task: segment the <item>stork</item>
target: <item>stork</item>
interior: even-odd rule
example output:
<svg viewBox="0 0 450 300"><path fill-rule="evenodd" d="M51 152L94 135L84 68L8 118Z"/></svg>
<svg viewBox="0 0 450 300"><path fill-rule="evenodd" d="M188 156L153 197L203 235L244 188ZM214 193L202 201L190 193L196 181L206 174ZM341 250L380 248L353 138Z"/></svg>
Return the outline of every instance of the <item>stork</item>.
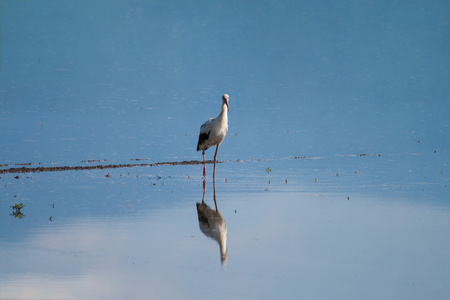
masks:
<svg viewBox="0 0 450 300"><path fill-rule="evenodd" d="M206 170L205 151L212 146L216 146L216 149L214 157L214 163L213 180L215 180L215 169L216 165L218 148L225 138L228 130L228 124L227 109L229 112L229 97L227 93L222 96L222 101L221 112L219 116L215 118L211 118L207 121L201 126L200 131L197 148L197 152L198 151L202 150L203 160L204 164L203 173L204 178L206 175Z"/></svg>

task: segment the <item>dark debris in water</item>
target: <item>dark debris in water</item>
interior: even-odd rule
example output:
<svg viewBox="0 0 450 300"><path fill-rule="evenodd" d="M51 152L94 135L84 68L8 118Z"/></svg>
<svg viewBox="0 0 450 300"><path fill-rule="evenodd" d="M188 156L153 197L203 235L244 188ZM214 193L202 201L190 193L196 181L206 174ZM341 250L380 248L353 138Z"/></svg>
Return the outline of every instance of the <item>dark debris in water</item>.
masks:
<svg viewBox="0 0 450 300"><path fill-rule="evenodd" d="M84 160L80 162L86 163L101 162L106 162L110 161L105 159L103 160Z"/></svg>
<svg viewBox="0 0 450 300"><path fill-rule="evenodd" d="M379 154L368 154L364 153L362 154L357 154L343 155L341 156L348 157L367 157L374 156L378 157L383 155Z"/></svg>

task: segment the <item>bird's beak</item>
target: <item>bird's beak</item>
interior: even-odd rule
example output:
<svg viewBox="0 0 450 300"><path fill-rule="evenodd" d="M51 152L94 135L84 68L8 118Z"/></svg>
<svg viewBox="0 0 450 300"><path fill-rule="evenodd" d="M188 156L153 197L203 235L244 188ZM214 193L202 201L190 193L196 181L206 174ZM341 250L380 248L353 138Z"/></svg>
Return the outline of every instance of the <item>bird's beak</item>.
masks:
<svg viewBox="0 0 450 300"><path fill-rule="evenodd" d="M230 111L229 104L228 100L226 103L228 111Z"/></svg>

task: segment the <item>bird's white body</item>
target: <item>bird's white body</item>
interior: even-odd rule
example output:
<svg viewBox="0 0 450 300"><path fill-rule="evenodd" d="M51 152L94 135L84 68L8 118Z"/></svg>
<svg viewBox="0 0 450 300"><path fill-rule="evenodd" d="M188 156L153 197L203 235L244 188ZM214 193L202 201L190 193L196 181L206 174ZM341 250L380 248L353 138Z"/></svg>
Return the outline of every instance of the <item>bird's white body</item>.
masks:
<svg viewBox="0 0 450 300"><path fill-rule="evenodd" d="M205 134L207 135L207 138L202 141L198 146L198 150L206 150L213 146L218 146L222 143L226 136L228 129L228 125L227 108L225 104L222 105L222 110L219 116L215 118L211 118L202 125L200 129L200 135Z"/></svg>

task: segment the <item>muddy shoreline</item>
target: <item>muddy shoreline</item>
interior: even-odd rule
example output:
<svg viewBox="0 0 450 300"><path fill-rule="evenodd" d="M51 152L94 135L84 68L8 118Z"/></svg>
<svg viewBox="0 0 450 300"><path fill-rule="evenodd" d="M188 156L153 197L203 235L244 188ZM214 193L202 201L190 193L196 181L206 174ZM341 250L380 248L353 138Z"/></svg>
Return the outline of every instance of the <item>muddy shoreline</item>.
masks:
<svg viewBox="0 0 450 300"><path fill-rule="evenodd" d="M74 166L62 166L44 167L46 166L31 167L35 163L18 163L13 165L22 167L13 167L5 169L0 169L0 174L15 173L32 173L47 172L70 171L90 170L101 169L132 168L130 167L149 167L174 165L199 165L203 164L203 161L195 160L190 160L192 161L168 162L143 163L98 165ZM238 160L218 161L216 163L259 161L263 161L266 159L249 159L245 160L237 159ZM319 159L324 157L291 156L286 159L291 159L295 160L302 159ZM362 157L373 156L381 156L381 154L358 154L356 155L345 155L348 156ZM85 160L81 163L108 162L108 160ZM0 167L5 167L12 166L12 164L0 164ZM207 160L206 164L213 164L214 160ZM131 161L139 161L146 160L148 159L131 159ZM43 163L36 163L39 165L43 165Z"/></svg>
<svg viewBox="0 0 450 300"><path fill-rule="evenodd" d="M47 172L70 171L90 170L99 169L111 169L120 168L143 167L150 167L168 165L194 165L203 164L203 161L193 160L192 161L170 162L143 163L133 164L117 164L101 165L79 166L60 166L46 167L42 166L34 167L29 167L31 164L19 164L25 166L21 167L16 167L5 169L0 169L0 174L13 173L32 173ZM212 164L213 163L212 159L205 162L208 164ZM223 161L217 161L217 163L223 163Z"/></svg>

